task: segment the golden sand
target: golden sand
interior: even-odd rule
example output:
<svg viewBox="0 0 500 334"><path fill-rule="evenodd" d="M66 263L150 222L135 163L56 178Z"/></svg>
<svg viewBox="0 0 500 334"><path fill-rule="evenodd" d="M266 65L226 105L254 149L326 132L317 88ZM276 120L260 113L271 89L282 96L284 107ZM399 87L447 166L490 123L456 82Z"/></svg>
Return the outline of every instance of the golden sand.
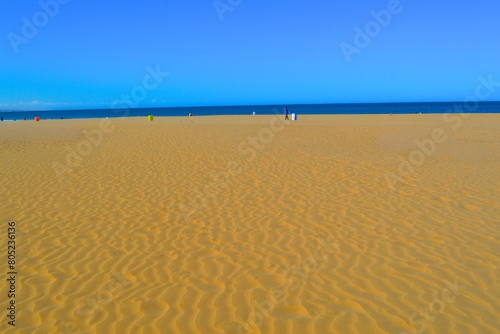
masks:
<svg viewBox="0 0 500 334"><path fill-rule="evenodd" d="M279 116L188 117L91 120L68 120L0 123L0 150L2 249L7 250L7 221L16 222L16 328L8 325L7 252L1 258L2 291L0 332L5 333L386 333L498 333L500 326L500 115L452 115L301 116L285 125Z"/></svg>

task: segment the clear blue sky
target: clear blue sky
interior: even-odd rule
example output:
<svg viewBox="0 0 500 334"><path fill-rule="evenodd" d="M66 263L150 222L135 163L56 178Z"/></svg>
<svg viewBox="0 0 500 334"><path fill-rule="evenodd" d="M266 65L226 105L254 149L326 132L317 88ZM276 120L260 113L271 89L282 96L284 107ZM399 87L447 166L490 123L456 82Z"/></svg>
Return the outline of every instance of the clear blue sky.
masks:
<svg viewBox="0 0 500 334"><path fill-rule="evenodd" d="M369 46L355 40L357 27L364 31L367 24L374 19L371 12L389 9L389 1L348 1L220 0L219 14L212 0L156 0L130 1L60 0L59 8L54 11L54 0L5 1L0 16L0 109L109 108L112 104L135 91L138 106L173 106L317 103L426 101L461 101L473 92L478 83L478 76L492 74L494 79L500 82L500 2L496 0L468 1L445 1L403 0L384 25L373 25ZM156 88L141 88L149 68L169 73ZM26 27L26 21L40 26L35 34ZM345 45L358 48L346 58ZM45 14L40 3L51 3L49 14ZM489 100L500 100L498 91Z"/></svg>

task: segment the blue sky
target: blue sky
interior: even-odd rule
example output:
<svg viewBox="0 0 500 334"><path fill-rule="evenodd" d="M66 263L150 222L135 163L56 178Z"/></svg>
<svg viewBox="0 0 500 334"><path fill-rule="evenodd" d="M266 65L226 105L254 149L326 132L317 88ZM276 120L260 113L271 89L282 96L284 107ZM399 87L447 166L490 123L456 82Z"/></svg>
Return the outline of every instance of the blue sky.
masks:
<svg viewBox="0 0 500 334"><path fill-rule="evenodd" d="M131 101L141 107L267 104L428 101L461 101L473 92L478 83L478 77L491 75L500 83L500 19L500 4L497 0L469 1L425 1L421 0L361 1L339 1L185 0L181 1L153 0L122 2L85 0L8 1L0 13L0 109L35 109L108 108ZM150 74L151 70L158 70L163 74L155 79ZM374 19L373 12L382 13L380 24ZM490 100L500 100L499 93L491 95ZM358 32L366 33L370 34L359 38ZM28 25L34 25L37 31L30 30Z"/></svg>

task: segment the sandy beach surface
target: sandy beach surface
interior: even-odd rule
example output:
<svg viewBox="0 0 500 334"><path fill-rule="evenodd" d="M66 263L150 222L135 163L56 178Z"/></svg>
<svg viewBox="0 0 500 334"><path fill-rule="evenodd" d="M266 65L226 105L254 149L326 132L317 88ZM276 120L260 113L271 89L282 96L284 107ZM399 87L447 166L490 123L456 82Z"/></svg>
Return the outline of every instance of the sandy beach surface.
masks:
<svg viewBox="0 0 500 334"><path fill-rule="evenodd" d="M297 121L282 121L283 116L191 117L69 120L0 122L1 230L1 333L228 333L499 333L500 325L500 115L415 115L299 116ZM9 222L15 222L15 280L9 283L7 248ZM11 302L15 301L15 327L8 324ZM7 297L14 282L15 297Z"/></svg>

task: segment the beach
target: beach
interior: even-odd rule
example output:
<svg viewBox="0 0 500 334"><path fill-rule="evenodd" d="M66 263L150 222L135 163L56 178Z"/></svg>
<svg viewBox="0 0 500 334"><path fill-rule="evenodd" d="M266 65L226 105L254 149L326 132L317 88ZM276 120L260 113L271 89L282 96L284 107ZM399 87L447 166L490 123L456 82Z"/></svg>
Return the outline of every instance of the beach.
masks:
<svg viewBox="0 0 500 334"><path fill-rule="evenodd" d="M398 333L498 333L500 320L500 114L433 114L429 115L298 115L297 121L284 121L282 115L235 116L128 118L0 122L0 151L2 247L7 251L9 222L15 222L15 270L8 270L7 254L0 260L3 285L1 333ZM15 327L9 324L9 301L15 300ZM7 297L10 276L15 276L15 297Z"/></svg>

